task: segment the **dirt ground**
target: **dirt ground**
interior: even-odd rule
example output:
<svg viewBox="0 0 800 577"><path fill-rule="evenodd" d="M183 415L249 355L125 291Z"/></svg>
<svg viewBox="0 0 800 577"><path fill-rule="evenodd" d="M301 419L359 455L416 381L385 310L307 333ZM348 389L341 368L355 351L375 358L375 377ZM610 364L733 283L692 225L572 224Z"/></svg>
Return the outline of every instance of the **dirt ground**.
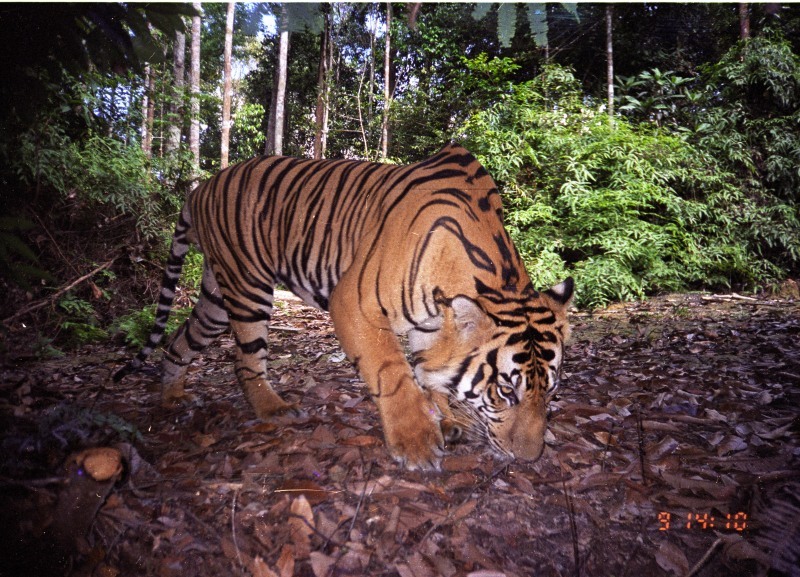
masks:
<svg viewBox="0 0 800 577"><path fill-rule="evenodd" d="M261 577L360 575L396 577L800 575L800 301L696 294L670 296L572 316L573 332L560 393L551 404L546 452L537 463L503 462L468 444L451 447L440 474L409 473L397 467L385 449L376 409L352 366L342 356L327 315L288 299L277 308L271 335L271 375L284 398L302 406L302 416L256 421L232 377L232 339L222 338L190 368L191 403L179 410L159 409L156 364L114 386L109 377L134 352L108 346L89 346L58 359L40 360L21 349L7 351L0 366L0 516L0 575L193 576L246 575Z"/></svg>

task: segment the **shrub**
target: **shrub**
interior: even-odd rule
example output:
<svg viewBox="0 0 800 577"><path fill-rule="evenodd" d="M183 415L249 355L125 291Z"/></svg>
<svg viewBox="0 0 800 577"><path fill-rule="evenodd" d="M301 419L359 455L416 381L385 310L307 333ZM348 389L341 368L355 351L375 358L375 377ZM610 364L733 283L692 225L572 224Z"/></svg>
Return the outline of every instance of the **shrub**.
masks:
<svg viewBox="0 0 800 577"><path fill-rule="evenodd" d="M537 286L544 287L571 271L578 282L577 304L594 308L615 300L627 300L660 291L674 291L692 287L738 286L751 287L780 277L783 269L762 248L788 244L797 255L800 223L771 198L747 196L734 175L723 169L712 156L687 142L687 138L650 125L633 126L621 117L610 123L601 106L582 100L579 86L567 69L549 66L537 79L514 87L513 92L469 119L465 127L469 146L499 183L507 210L506 222Z"/></svg>
<svg viewBox="0 0 800 577"><path fill-rule="evenodd" d="M156 304L146 306L140 310L118 318L114 323L112 330L114 332L122 332L125 336L125 342L130 346L136 348L141 348L146 344L155 320ZM176 308L172 309L165 334L170 334L176 330L188 317L191 311L191 308Z"/></svg>

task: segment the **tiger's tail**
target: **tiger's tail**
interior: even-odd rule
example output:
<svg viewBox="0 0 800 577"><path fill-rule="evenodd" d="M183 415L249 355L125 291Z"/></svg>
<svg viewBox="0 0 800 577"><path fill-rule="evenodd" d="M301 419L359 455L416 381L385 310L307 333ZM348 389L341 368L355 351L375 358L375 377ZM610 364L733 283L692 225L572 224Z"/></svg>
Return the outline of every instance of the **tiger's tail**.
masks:
<svg viewBox="0 0 800 577"><path fill-rule="evenodd" d="M181 274L185 258L191 243L189 236L192 228L188 205L185 204L175 229L162 281L154 324L149 336L148 341L137 355L113 375L113 381L118 382L128 375L140 369L146 360L159 344L163 337L174 300L176 287Z"/></svg>

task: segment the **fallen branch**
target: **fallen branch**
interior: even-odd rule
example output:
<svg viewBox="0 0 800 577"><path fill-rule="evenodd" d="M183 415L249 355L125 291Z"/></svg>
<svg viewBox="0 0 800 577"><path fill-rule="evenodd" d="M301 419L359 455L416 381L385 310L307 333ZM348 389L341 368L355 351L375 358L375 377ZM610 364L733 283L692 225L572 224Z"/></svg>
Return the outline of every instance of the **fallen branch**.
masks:
<svg viewBox="0 0 800 577"><path fill-rule="evenodd" d="M8 325L18 319L53 302L62 295L83 282L91 278L103 270L107 269L115 262L118 257L114 258L99 266L90 272L73 281L66 286L60 289L51 295L32 304L24 308L13 315L3 320L2 323Z"/></svg>
<svg viewBox="0 0 800 577"><path fill-rule="evenodd" d="M725 295L705 295L701 296L701 299L707 301L726 301L739 300L756 303L761 302L757 298L740 295L736 293L733 293Z"/></svg>

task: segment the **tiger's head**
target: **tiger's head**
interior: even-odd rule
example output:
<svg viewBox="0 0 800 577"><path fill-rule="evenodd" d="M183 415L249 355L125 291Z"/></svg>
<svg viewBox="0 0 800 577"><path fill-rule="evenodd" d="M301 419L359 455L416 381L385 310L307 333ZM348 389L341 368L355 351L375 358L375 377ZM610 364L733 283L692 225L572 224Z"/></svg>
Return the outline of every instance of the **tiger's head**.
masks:
<svg viewBox="0 0 800 577"><path fill-rule="evenodd" d="M417 380L426 391L447 395L451 402L456 431L462 429L467 436L486 442L494 452L514 459L534 460L542 454L546 425L546 402L558 387L565 342L570 335L566 312L574 291L573 279L569 278L552 288L528 298L503 299L482 296L475 299L463 296L440 300L439 313L416 326L408 335Z"/></svg>

